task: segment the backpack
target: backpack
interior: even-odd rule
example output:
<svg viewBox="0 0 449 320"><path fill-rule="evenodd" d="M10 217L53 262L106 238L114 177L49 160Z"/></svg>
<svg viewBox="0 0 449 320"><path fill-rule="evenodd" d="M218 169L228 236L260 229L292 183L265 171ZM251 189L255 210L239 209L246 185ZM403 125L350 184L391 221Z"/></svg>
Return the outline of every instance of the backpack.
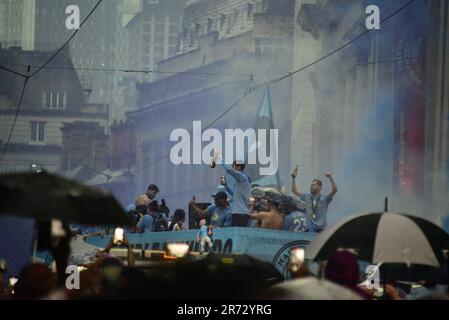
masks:
<svg viewBox="0 0 449 320"><path fill-rule="evenodd" d="M166 219L165 219L163 214L159 213L153 216L153 228L154 232L168 231L168 224Z"/></svg>

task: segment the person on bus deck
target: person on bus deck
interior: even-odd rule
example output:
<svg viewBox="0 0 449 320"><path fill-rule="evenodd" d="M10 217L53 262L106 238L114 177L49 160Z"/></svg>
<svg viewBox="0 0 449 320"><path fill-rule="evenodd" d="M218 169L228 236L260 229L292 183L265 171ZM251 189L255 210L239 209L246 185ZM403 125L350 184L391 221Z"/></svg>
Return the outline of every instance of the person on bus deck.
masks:
<svg viewBox="0 0 449 320"><path fill-rule="evenodd" d="M128 215L133 216L141 216L145 215L146 212L149 205L151 201L150 200L146 194L144 194L137 196L134 205L133 209L127 211Z"/></svg>
<svg viewBox="0 0 449 320"><path fill-rule="evenodd" d="M296 178L298 174L298 165L292 173L291 191L303 201L305 202L307 219L310 224L310 232L320 232L327 227L327 216L328 206L337 192L337 187L330 171L325 173L325 176L329 179L332 188L331 192L323 197L321 193L322 183L318 178L313 180L310 187L310 193L299 192L296 185Z"/></svg>
<svg viewBox="0 0 449 320"><path fill-rule="evenodd" d="M153 219L153 231L157 232L164 231L168 231L168 219L166 213L161 211L161 206L159 206L156 200L153 200L150 204L148 208L149 213L152 215Z"/></svg>
<svg viewBox="0 0 449 320"><path fill-rule="evenodd" d="M159 193L159 188L154 184L150 184L147 189L145 193L145 194L148 198L148 203L154 200L155 200L156 195ZM126 206L125 210L128 212L134 210L136 210L136 203L133 203Z"/></svg>
<svg viewBox="0 0 449 320"><path fill-rule="evenodd" d="M224 163L222 165L227 174L232 178L232 184L228 184L230 179L228 179L227 186L232 194L231 213L232 211L232 227L248 227L250 217L248 214L249 205L248 207L251 189L251 179L249 175L244 171L245 167L244 161L236 160L231 167Z"/></svg>
<svg viewBox="0 0 449 320"><path fill-rule="evenodd" d="M309 225L307 217L305 213L298 211L294 211L290 212L284 216L284 223L283 230L287 231L302 232L309 232Z"/></svg>
<svg viewBox="0 0 449 320"><path fill-rule="evenodd" d="M151 232L168 231L168 221L164 214L159 211L159 206L155 200L149 204L147 213L141 218L137 224L137 231L141 233L146 232Z"/></svg>
<svg viewBox="0 0 449 320"><path fill-rule="evenodd" d="M269 229L282 230L284 225L284 219L279 209L279 204L275 202L269 200L268 205L269 211L260 211L254 214L255 198L250 198L249 216L255 220L260 222L260 228Z"/></svg>
<svg viewBox="0 0 449 320"><path fill-rule="evenodd" d="M171 222L170 221L169 230L172 231L183 231L184 229L183 225L185 221L185 211L181 209L176 209L178 210L175 210L173 218Z"/></svg>
<svg viewBox="0 0 449 320"><path fill-rule="evenodd" d="M201 218L205 218L209 225L214 228L226 227L230 227L232 223L232 215L230 207L227 200L227 196L226 192L222 191L218 191L215 195L212 195L215 203L211 205L204 210L202 210L196 206L196 199L192 197L190 204L194 211L197 216Z"/></svg>

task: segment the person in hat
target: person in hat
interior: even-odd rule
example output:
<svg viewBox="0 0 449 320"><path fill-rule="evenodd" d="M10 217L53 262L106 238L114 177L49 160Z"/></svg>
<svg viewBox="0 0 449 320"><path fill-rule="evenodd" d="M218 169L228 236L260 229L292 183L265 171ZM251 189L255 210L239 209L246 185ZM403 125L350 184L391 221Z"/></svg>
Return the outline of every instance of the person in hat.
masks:
<svg viewBox="0 0 449 320"><path fill-rule="evenodd" d="M209 225L214 228L226 227L230 227L232 224L232 213L229 204L227 200L227 196L226 192L222 191L218 191L215 195L211 195L214 199L214 203L204 210L202 210L196 206L196 201L193 197L190 204L198 217L206 219Z"/></svg>

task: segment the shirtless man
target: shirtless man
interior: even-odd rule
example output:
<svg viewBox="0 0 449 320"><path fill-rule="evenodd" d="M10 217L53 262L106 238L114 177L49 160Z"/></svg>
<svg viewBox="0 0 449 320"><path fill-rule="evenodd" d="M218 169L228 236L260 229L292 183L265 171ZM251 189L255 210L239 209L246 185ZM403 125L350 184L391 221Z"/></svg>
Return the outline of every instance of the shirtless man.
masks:
<svg viewBox="0 0 449 320"><path fill-rule="evenodd" d="M269 229L282 230L284 222L283 216L281 214L278 209L278 204L273 202L269 201L268 202L269 211L261 211L254 214L254 205L255 201L252 197L250 200L249 214L251 218L260 222L260 227L264 229Z"/></svg>

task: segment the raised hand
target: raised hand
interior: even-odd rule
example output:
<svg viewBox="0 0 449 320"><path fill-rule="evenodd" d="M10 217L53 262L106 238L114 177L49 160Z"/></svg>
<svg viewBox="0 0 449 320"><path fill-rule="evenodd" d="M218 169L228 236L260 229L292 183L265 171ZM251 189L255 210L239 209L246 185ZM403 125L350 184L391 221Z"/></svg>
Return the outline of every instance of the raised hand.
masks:
<svg viewBox="0 0 449 320"><path fill-rule="evenodd" d="M225 176L222 176L220 180L221 185L222 185L226 187L227 185L227 181Z"/></svg>
<svg viewBox="0 0 449 320"><path fill-rule="evenodd" d="M299 172L299 166L296 166L291 175L293 177L291 178L296 178Z"/></svg>
<svg viewBox="0 0 449 320"><path fill-rule="evenodd" d="M249 204L250 206L254 206L255 202L255 198L254 197L250 197L249 200Z"/></svg>

